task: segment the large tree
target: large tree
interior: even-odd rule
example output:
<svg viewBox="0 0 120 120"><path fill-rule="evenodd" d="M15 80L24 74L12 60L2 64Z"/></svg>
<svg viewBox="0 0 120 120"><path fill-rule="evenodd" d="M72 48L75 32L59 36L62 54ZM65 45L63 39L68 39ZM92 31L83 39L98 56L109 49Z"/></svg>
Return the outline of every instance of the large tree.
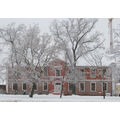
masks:
<svg viewBox="0 0 120 120"><path fill-rule="evenodd" d="M52 23L51 28L51 32L55 39L59 49L63 50L65 53L67 57L67 61L70 67L70 71L72 68L72 74L70 78L71 78L73 82L77 82L79 77L78 72L76 69L76 67L81 57L85 56L86 55L100 47L103 43L104 42L102 38L102 34L96 31L95 29L95 25L97 22L97 20L95 19L90 19L76 18L72 18L72 19L56 20Z"/></svg>
<svg viewBox="0 0 120 120"><path fill-rule="evenodd" d="M36 82L38 82L38 76L40 77L42 74L44 67L47 66L48 62L56 57L56 52L57 50L53 41L51 38L51 36L46 33L47 34L41 34L39 25L37 24L29 26L21 25L9 24L7 27L0 29L0 37L10 44L11 46L10 55L12 66L12 67L15 71L13 72L17 73L14 75L17 76L15 79L19 77L19 73L21 73L22 72L21 67L23 66L26 68L25 71L26 74L23 75L29 74L31 78L32 87L30 95L31 98L33 96Z"/></svg>
<svg viewBox="0 0 120 120"><path fill-rule="evenodd" d="M99 47L100 47L103 42L102 40L101 42L101 33L95 31L95 25L97 21L96 19L87 19L79 18L81 19L74 18L76 19L67 19L59 21L55 20L51 26L51 31L55 38L55 39L57 42L62 48L62 50L65 50L67 55L68 60L69 58L69 63L73 66L75 67L79 58L83 56L84 55L88 54L89 52L93 51Z"/></svg>

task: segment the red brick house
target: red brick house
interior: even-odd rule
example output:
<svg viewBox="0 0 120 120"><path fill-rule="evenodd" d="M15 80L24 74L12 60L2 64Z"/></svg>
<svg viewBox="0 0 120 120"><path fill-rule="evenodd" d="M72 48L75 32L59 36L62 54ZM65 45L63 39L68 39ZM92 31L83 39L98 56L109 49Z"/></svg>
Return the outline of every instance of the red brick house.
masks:
<svg viewBox="0 0 120 120"><path fill-rule="evenodd" d="M76 67L77 73L77 79L76 81L72 80L73 74L72 76L70 66L68 70L68 67L64 61L58 59L49 63L48 67L45 67L44 70L43 75L39 78L38 79L37 83L36 81L35 92L37 94L50 94L48 93L56 94L60 94L62 88L62 93L65 95L77 94L78 95L102 95L103 93L103 85L104 83L104 88L106 93L112 94L112 85L111 74L109 68L110 67L105 66L101 67L95 66L78 66ZM22 74L21 72L17 80L13 79L12 75L14 74L12 69L9 68L8 71L8 79L6 89L8 94L16 94L14 93L21 94L25 94L23 93L29 94L31 90L32 86L32 84L30 81L29 75L22 75L25 74L24 69L23 67L22 70ZM105 75L102 74L103 71L105 71ZM26 78L22 76L27 76ZM16 91L17 89L17 93Z"/></svg>

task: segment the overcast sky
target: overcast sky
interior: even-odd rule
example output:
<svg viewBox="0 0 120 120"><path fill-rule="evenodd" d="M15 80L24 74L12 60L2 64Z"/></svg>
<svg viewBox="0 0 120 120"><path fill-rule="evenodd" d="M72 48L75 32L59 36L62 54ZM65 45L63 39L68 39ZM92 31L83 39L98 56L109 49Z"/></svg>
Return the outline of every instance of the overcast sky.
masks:
<svg viewBox="0 0 120 120"><path fill-rule="evenodd" d="M10 23L14 22L18 24L24 24L29 25L34 23L36 24L37 22L40 26L41 32L48 32L49 34L50 30L49 32L49 27L52 22L54 19L52 18L10 18L12 19L8 18L9 19L5 18L1 18L0 21L0 27L3 27ZM109 49L109 38L108 34L109 36L108 27L108 18L102 18L98 19L98 21L96 25L96 28L95 29L102 33L103 33L103 37L105 40L105 45L106 49ZM1 55L2 57L0 58L0 62L4 61L3 60L3 59L5 60L7 55L5 54L4 53L8 52L7 51L7 46L2 47L4 46L1 44L0 43L0 49L1 47L3 49L3 53L2 52ZM120 20L120 19L113 19L113 29L116 28L117 28L118 24Z"/></svg>

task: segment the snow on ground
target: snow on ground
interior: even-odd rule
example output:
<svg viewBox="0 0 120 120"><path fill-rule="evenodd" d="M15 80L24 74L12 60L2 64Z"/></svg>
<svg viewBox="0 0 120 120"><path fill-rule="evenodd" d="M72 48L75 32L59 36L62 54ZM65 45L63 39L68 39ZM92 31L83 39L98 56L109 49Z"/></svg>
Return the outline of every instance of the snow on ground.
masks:
<svg viewBox="0 0 120 120"><path fill-rule="evenodd" d="M68 96L63 96L60 100L60 96L58 95L51 95L53 94L47 95L34 95L34 97L33 98L29 98L29 96L27 95L7 95L1 94L0 97L0 102L120 102L120 97L116 96L118 97L112 96L106 96L106 99L103 99L103 96L80 96L76 95Z"/></svg>

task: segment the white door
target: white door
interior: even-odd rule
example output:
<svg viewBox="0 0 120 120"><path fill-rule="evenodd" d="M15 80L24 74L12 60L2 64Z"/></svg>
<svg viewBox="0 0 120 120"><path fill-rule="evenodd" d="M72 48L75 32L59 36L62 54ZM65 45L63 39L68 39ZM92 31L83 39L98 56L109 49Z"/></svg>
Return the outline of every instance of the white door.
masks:
<svg viewBox="0 0 120 120"><path fill-rule="evenodd" d="M54 88L54 92L59 93L61 92L61 83L55 83Z"/></svg>

